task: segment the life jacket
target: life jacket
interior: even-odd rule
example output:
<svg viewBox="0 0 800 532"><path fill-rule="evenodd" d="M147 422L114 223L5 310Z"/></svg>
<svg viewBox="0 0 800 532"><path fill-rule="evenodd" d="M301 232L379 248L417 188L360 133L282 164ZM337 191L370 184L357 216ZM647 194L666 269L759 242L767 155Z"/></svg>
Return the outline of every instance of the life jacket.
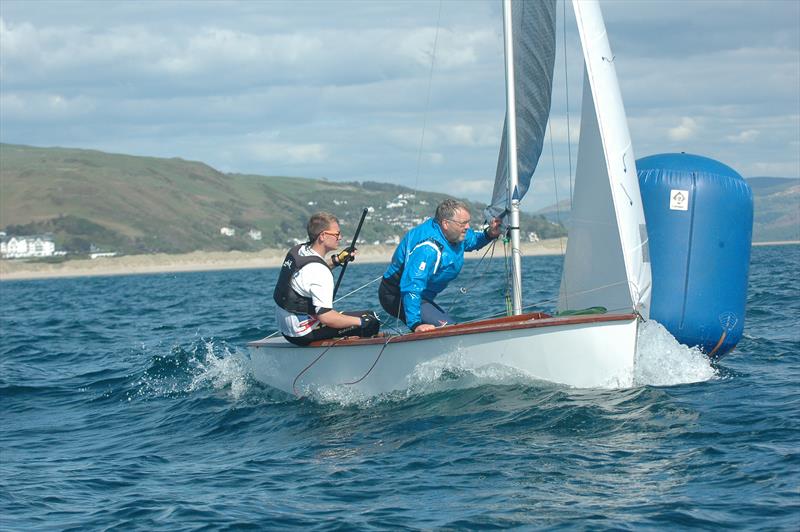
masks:
<svg viewBox="0 0 800 532"><path fill-rule="evenodd" d="M307 314L312 315L316 313L312 298L302 296L295 291L291 286L291 281L295 274L304 267L312 263L321 263L327 267L327 262L315 254L307 256L301 256L299 253L300 248L308 244L300 244L291 248L284 259L274 291L273 296L275 303L285 310L292 313L299 314Z"/></svg>

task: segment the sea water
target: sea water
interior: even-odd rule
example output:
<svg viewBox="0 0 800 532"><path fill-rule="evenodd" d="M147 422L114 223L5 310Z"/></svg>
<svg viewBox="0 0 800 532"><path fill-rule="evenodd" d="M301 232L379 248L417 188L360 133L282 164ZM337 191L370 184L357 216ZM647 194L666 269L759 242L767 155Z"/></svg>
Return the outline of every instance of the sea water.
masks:
<svg viewBox="0 0 800 532"><path fill-rule="evenodd" d="M708 528L798 530L800 516L800 246L753 248L744 339L733 352L714 365L697 351L679 345L658 323L643 326L632 386L590 390L573 389L531 379L502 367L460 368L457 357L419 368L407 390L373 398L354 397L341 388L301 400L256 382L249 371L246 343L274 332L272 295L276 269L0 282L2 340L0 366L0 530L103 529L397 529L560 528L621 529ZM468 261L463 274L438 300L462 320L503 313L504 262ZM532 257L523 259L525 304L545 312L554 309L562 258ZM376 280L384 267L354 263L348 268L340 295L365 287L336 305L344 310L376 307Z"/></svg>

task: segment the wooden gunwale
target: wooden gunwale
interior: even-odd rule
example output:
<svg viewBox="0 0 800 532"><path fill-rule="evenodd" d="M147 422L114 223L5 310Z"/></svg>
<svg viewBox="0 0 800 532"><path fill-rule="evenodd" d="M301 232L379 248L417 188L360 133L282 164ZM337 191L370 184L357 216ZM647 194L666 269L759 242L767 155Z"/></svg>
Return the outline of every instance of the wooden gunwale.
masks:
<svg viewBox="0 0 800 532"><path fill-rule="evenodd" d="M312 342L308 347L333 347L392 344L445 337L501 331L585 324L616 321L625 321L635 319L636 314L616 314L584 315L553 317L543 313L537 312L513 316L509 316L447 326L435 329L431 331L370 338L350 337L342 339L335 339ZM258 341L248 343L248 346L256 348L278 346ZM288 343L285 347L298 347Z"/></svg>

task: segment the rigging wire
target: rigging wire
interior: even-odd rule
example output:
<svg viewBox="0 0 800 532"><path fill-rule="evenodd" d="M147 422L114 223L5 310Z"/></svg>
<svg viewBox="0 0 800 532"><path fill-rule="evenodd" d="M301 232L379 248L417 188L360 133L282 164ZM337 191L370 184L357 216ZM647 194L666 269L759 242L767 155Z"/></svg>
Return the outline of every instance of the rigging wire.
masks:
<svg viewBox="0 0 800 532"><path fill-rule="evenodd" d="M551 155L554 186L554 191L556 203L556 216L558 224L562 226L560 212L558 190L557 174L556 169L552 128L552 121L549 128L549 140ZM560 254L564 255L563 243L563 239L559 237Z"/></svg>
<svg viewBox="0 0 800 532"><path fill-rule="evenodd" d="M359 291L376 282L381 279L382 276L377 277L377 278L370 281L350 292L336 299L333 303L337 303L343 300ZM275 330L267 336L263 338L264 340L272 338L280 334L280 330Z"/></svg>
<svg viewBox="0 0 800 532"><path fill-rule="evenodd" d="M352 291L336 299L333 303L337 303L343 300L359 291L376 282L382 278L382 275L366 283Z"/></svg>
<svg viewBox="0 0 800 532"><path fill-rule="evenodd" d="M581 295L613 287L628 284L624 281L612 283L572 293L569 295ZM522 310L530 309L548 304L557 303L560 298L556 297L542 300L523 306ZM471 323L487 319L503 316L503 313L494 313L481 316L470 320L466 320L460 323ZM629 310L629 307L619 307L615 308L607 309L607 312L611 312Z"/></svg>
<svg viewBox="0 0 800 532"><path fill-rule="evenodd" d="M423 116L423 123L418 151L415 178L413 190L415 202L411 213L416 212L419 206L419 180L421 169L422 156L424 148L424 143L430 105L430 100L432 85L432 81L438 44L438 39L440 27L443 0L439 1L434 39L431 52L431 62L429 71L425 106ZM400 321L399 315L402 314L402 296L400 302L400 306L398 312L398 316L395 316L394 325L399 327Z"/></svg>
<svg viewBox="0 0 800 532"><path fill-rule="evenodd" d="M474 288L482 279L484 275L488 273L491 263L491 261L484 270L472 283L469 287L462 286L458 290L450 304L450 308L452 308L458 303L460 303L464 296ZM487 254L490 254L489 258L490 262L494 255L494 251L497 240L494 239L481 257L478 262L472 270L473 274L478 272L479 269Z"/></svg>
<svg viewBox="0 0 800 532"><path fill-rule="evenodd" d="M429 72L425 106L423 117L423 124L421 134L420 143L418 151L414 186L415 198L415 207L419 207L419 199L417 194L419 187L419 178L421 170L421 163L424 146L424 142L427 124L429 109L432 84L432 79L434 70L441 16L443 0L440 0L439 5L435 32L431 55L431 62Z"/></svg>
<svg viewBox="0 0 800 532"><path fill-rule="evenodd" d="M563 46L565 86L566 104L567 136L568 158L569 165L570 207L571 207L573 199L573 171L572 166L571 143L570 113L569 100L568 66L566 28L566 6L567 2L563 2L562 7L563 14L562 19L562 35L564 44Z"/></svg>

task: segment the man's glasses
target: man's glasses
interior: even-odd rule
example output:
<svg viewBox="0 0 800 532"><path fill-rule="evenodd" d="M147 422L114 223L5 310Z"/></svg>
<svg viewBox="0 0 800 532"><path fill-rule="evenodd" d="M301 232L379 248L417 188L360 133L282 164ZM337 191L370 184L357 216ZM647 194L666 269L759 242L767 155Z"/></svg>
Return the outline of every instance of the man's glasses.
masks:
<svg viewBox="0 0 800 532"><path fill-rule="evenodd" d="M445 219L448 221L457 224L461 227L464 227L470 224L470 220L462 221L460 221L452 219Z"/></svg>
<svg viewBox="0 0 800 532"><path fill-rule="evenodd" d="M341 232L335 232L323 231L323 234L326 234L334 236L337 240L341 239Z"/></svg>

